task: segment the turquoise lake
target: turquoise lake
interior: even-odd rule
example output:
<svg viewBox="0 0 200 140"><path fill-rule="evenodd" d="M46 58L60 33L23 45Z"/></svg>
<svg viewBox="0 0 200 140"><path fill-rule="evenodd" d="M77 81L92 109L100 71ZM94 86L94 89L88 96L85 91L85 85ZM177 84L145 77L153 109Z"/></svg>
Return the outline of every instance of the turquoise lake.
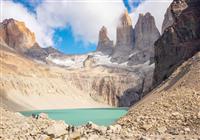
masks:
<svg viewBox="0 0 200 140"><path fill-rule="evenodd" d="M26 116L30 116L33 114L38 114L43 112L44 113L48 114L49 118L56 120L63 120L68 124L74 125L76 126L85 124L90 121L91 121L99 125L102 125L107 126L113 123L118 119L127 113L128 109L129 108L89 108L85 109L71 109L53 110L43 110L29 111L25 111L21 112L22 114Z"/></svg>

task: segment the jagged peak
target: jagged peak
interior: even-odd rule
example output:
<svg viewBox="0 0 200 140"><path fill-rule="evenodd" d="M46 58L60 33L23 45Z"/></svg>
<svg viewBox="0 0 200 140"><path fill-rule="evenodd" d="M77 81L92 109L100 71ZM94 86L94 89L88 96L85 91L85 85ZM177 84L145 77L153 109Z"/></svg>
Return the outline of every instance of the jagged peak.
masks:
<svg viewBox="0 0 200 140"><path fill-rule="evenodd" d="M4 19L2 23L0 23L5 25L11 22L12 22L16 21L12 18L8 18L10 19Z"/></svg>
<svg viewBox="0 0 200 140"><path fill-rule="evenodd" d="M155 18L150 14L152 13L148 12L144 14L143 13L139 13L139 19L144 18Z"/></svg>
<svg viewBox="0 0 200 140"><path fill-rule="evenodd" d="M120 26L132 26L132 21L129 15L127 10L125 10L125 12L121 15L120 20Z"/></svg>
<svg viewBox="0 0 200 140"><path fill-rule="evenodd" d="M31 37L33 42L37 42L36 41L34 32L32 32L28 29L23 21L19 21L12 18L7 19L3 20L4 21L0 24L3 24L5 26L12 26L13 28L17 28L19 31L20 32L24 33L30 36Z"/></svg>
<svg viewBox="0 0 200 140"><path fill-rule="evenodd" d="M144 14L140 13L139 16L138 20L136 24L136 27L139 23L140 24L143 22L145 22L146 25L147 23L150 24L155 25L155 20L153 16L152 17L151 13L148 12Z"/></svg>
<svg viewBox="0 0 200 140"><path fill-rule="evenodd" d="M99 32L99 41L110 41L110 40L107 34L107 28L104 26L103 25Z"/></svg>
<svg viewBox="0 0 200 140"><path fill-rule="evenodd" d="M28 48L34 47L34 44L38 43L36 41L35 34L33 32L32 33L28 27L26 27L25 23L21 21L16 20L12 18L8 19L2 20L4 21L0 23L0 30L2 34L0 36L1 39L9 46L16 49L17 50L24 51Z"/></svg>

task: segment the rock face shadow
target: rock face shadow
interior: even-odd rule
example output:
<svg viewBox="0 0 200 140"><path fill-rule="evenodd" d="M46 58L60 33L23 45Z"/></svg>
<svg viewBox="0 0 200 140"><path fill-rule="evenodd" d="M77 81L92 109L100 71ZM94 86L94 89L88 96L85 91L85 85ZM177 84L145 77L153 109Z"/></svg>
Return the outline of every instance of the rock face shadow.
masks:
<svg viewBox="0 0 200 140"><path fill-rule="evenodd" d="M126 92L125 90L122 96L120 97L118 97L119 103L119 105L117 106L122 107L129 107L135 103L140 100L140 96L141 96L139 91L138 91L133 88L129 88L131 89L127 89Z"/></svg>

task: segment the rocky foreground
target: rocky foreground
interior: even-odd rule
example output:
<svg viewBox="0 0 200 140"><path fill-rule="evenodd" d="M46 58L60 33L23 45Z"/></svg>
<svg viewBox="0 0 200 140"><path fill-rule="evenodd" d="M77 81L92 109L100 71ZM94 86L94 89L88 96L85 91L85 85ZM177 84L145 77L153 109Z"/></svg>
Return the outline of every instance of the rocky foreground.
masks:
<svg viewBox="0 0 200 140"><path fill-rule="evenodd" d="M50 120L46 114L40 114L39 118L37 119L30 117L25 117L18 113L11 112L1 108L1 135L1 139L8 140L18 139L22 140L26 139L31 140L33 139L38 140L75 140L79 139L83 140L90 139L88 140L101 139L99 140L109 139L113 140L128 139L132 140L135 139L147 140L152 139L187 139L200 140L200 66L200 53L198 53L180 66L169 78L137 104L130 109L126 116L123 117L114 124L108 127L96 125L90 122L86 125L78 127L70 126L61 121Z"/></svg>

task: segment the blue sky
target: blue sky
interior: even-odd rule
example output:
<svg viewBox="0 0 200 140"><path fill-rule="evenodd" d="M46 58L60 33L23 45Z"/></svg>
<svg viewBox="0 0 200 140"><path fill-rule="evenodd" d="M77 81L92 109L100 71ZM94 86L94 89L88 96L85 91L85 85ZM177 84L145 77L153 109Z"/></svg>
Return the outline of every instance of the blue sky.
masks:
<svg viewBox="0 0 200 140"><path fill-rule="evenodd" d="M75 37L75 33L72 28L70 24L68 24L68 25L61 28L54 28L53 33L53 39L54 45L52 46L63 52L66 54L81 54L90 52L96 50L96 42L88 42L86 43L83 38L82 38L78 40ZM40 0L12 0L16 3L20 3L21 4L28 9L28 12L33 13L35 13L35 8L36 10L37 6L41 4L43 2ZM127 0L124 0L123 3L124 5L130 13L132 11L133 7L137 7L141 2L143 0L139 0L136 2L131 2ZM97 33L98 35L98 30Z"/></svg>

